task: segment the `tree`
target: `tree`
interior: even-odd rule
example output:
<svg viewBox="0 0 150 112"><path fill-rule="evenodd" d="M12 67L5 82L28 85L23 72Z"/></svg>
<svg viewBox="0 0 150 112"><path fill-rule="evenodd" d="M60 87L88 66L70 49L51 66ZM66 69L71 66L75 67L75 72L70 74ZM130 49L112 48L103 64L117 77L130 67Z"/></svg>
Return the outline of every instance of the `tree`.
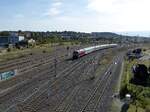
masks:
<svg viewBox="0 0 150 112"><path fill-rule="evenodd" d="M2 31L1 33L0 31L0 36L9 36L11 34L7 31Z"/></svg>

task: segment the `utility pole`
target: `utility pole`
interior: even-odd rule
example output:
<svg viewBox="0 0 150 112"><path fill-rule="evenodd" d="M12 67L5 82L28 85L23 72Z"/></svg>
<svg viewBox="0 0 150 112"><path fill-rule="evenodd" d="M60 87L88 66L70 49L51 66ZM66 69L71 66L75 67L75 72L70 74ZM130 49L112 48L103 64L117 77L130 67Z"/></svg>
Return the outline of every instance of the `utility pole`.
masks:
<svg viewBox="0 0 150 112"><path fill-rule="evenodd" d="M54 81L56 77L57 79L57 65L58 61L57 57L58 55L57 54L57 50L58 50L55 45L55 52L54 65ZM53 92L56 93L56 99L60 98L58 97L56 92L57 92L56 88L56 84L54 84L55 90L54 88Z"/></svg>
<svg viewBox="0 0 150 112"><path fill-rule="evenodd" d="M96 55L93 59L93 78L95 76L96 70Z"/></svg>
<svg viewBox="0 0 150 112"><path fill-rule="evenodd" d="M55 50L54 55L55 53L54 64L54 78L56 78L57 74L57 49L55 45Z"/></svg>
<svg viewBox="0 0 150 112"><path fill-rule="evenodd" d="M67 56L69 56L69 51L70 47L68 45L66 49L67 49Z"/></svg>
<svg viewBox="0 0 150 112"><path fill-rule="evenodd" d="M96 54L93 61L94 61L94 72L92 73L96 72ZM94 44L95 44L96 47L96 39Z"/></svg>
<svg viewBox="0 0 150 112"><path fill-rule="evenodd" d="M57 60L55 56L54 63L54 77L58 76L57 75Z"/></svg>
<svg viewBox="0 0 150 112"><path fill-rule="evenodd" d="M54 75L53 80L56 78L57 74L57 63L56 52L57 50L55 45L54 50L55 48L54 53ZM48 86L48 97L46 98L49 98L52 93L52 91L50 87L49 87L51 84L51 79L49 79Z"/></svg>

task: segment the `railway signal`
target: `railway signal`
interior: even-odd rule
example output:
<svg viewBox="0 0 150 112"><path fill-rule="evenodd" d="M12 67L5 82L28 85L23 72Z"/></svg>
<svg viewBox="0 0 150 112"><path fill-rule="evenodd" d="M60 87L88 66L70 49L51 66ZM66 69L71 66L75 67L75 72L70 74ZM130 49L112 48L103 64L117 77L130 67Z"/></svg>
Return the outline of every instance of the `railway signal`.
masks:
<svg viewBox="0 0 150 112"><path fill-rule="evenodd" d="M55 57L54 62L54 76L56 79L57 73L57 59ZM49 98L52 93L51 89L52 88L48 87L48 91L47 95L48 97L46 98ZM51 85L51 80L49 80L48 85Z"/></svg>

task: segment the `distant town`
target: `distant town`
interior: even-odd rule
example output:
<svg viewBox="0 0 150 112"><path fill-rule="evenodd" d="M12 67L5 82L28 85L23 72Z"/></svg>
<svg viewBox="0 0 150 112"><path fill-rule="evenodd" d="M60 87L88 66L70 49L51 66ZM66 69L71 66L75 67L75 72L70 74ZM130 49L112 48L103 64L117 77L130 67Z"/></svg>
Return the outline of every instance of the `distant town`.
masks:
<svg viewBox="0 0 150 112"><path fill-rule="evenodd" d="M59 40L75 40L88 39L92 39L104 41L108 41L120 43L142 43L140 42L146 43L150 42L150 38L137 36L132 36L120 35L115 33L109 32L94 32L90 33L76 32L70 31L56 32L58 31L52 32L48 32L50 31L44 32L40 32L24 31L18 30L20 31L1 31L0 34L0 45L1 47L5 47L11 45L20 45L24 46L26 42L27 43L34 43L36 41L38 43L46 43L48 41L54 41L54 39L55 38L59 38L55 40L61 41Z"/></svg>

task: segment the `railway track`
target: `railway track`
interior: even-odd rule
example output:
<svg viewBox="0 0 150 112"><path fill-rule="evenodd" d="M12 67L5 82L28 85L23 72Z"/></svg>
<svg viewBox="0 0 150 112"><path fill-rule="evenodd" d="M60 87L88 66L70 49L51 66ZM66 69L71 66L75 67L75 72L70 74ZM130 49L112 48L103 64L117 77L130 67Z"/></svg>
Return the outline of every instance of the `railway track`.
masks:
<svg viewBox="0 0 150 112"><path fill-rule="evenodd" d="M5 80L0 82L0 89L2 90L8 88L9 88L14 85L18 83L28 79L33 79L31 78L35 77L35 74L39 74L40 72L42 75L44 70L45 72L45 73L50 69L54 69L54 62L51 62L54 60L49 59L51 60L48 60L44 62L39 63L35 65L32 65L23 69L24 70L20 70L20 73L17 75L11 78L6 80L5 82ZM61 59L57 61L58 65L63 62L61 61L64 59Z"/></svg>
<svg viewBox="0 0 150 112"><path fill-rule="evenodd" d="M16 97L20 98L19 97L21 98L19 99L23 99L29 95L27 94L30 94L37 90L40 86L41 85L46 81L50 80L53 81L54 76L53 69L51 70L47 69L45 72L44 70L42 74L40 71L40 73L30 79L31 78L27 79L29 80L21 81L22 82L16 85L7 92L5 94L1 95L1 97L0 101L2 102L8 102L10 101L6 100L6 97L10 97L8 98L10 99L14 98L13 99ZM59 68L60 71L62 71L62 73L66 71L64 70L63 69L67 66L63 64L65 66L61 66L61 69ZM14 94L19 94L14 97L13 94L16 95ZM8 94L11 93L10 95ZM12 104L14 103L13 101ZM8 103L4 103L6 104ZM35 88L37 89L34 89Z"/></svg>
<svg viewBox="0 0 150 112"><path fill-rule="evenodd" d="M80 81L74 77L72 79L75 79L73 81L71 81L72 83L70 85L72 84L72 86L68 86L68 87L66 87L67 85L69 85L67 82L63 84L66 84L65 86L66 87L66 89L62 87L60 87L64 89L67 90L68 88L71 88L74 87L76 85L80 84L84 82L84 80L81 80ZM50 104L55 104L56 105L56 103L54 103L54 101L51 100L52 102ZM48 106L48 107L53 107L54 108L54 106ZM69 79L69 81L71 80ZM62 99L62 97L60 99ZM43 105L44 103L42 103ZM60 94L61 92L59 93ZM53 111L53 110L50 110ZM67 79L68 80L68 78ZM73 84L73 83L75 83ZM76 73L77 74L77 73ZM62 82L63 83L63 82ZM67 84L66 83L67 83ZM52 99L52 98L51 98ZM45 107L44 107L45 108ZM52 109L52 108L51 109Z"/></svg>
<svg viewBox="0 0 150 112"><path fill-rule="evenodd" d="M111 67L110 66L107 72L106 72L104 76L99 79L93 86L87 87L87 85L83 86L81 89L81 86L77 93L72 94L65 99L67 100L63 102L55 111L58 112L97 112L96 109L96 108L98 105L98 104L103 96L105 91L106 91L106 89L110 83L111 79L111 74L110 76L109 71Z"/></svg>
<svg viewBox="0 0 150 112"><path fill-rule="evenodd" d="M92 112L96 112L101 111L101 108L97 109L97 106L98 108L99 104L106 103L101 101L104 95L105 95L104 93L108 92L107 90L109 86L110 88L111 81L113 76L112 75L115 70L116 69L111 70L112 67L114 62L113 61L112 66L111 64L108 70L105 74L103 78L98 83L96 87L95 85L96 89L95 87L94 92L92 92L92 94L87 102L86 104L85 102L85 106L81 109L81 112L90 112L88 111ZM112 72L110 75L110 71ZM109 96L106 97L109 98Z"/></svg>
<svg viewBox="0 0 150 112"><path fill-rule="evenodd" d="M71 73L69 72L68 75L63 75L63 76L61 75L61 76L59 76L59 78L56 81L57 83L55 85L59 82L59 83L65 83L64 78L66 79L66 84L67 84L67 82L70 80L71 81L70 79L66 79L68 75ZM83 64L81 61L78 61L78 63ZM79 68L80 67L79 64L76 67L78 67ZM74 69L73 70L77 68L74 67ZM73 72L71 68L71 72ZM59 87L59 88L62 88L62 87ZM54 87L56 89L56 87ZM44 96L43 94L42 96ZM72 82L69 82L72 83ZM67 85L66 85L67 88ZM63 77L61 78L61 77ZM58 81L57 81L58 80ZM43 87L42 87L43 88ZM53 88L53 87L52 88ZM45 91L46 91L46 90Z"/></svg>
<svg viewBox="0 0 150 112"><path fill-rule="evenodd" d="M37 59L32 59L36 61L35 63L32 63L32 60L31 63L33 64L27 63L27 66L23 68L21 66L19 70L17 70L17 75L12 77L12 78L2 81L0 81L0 90L1 90L6 87L7 89L7 87L11 87L13 85L17 83L25 80L29 78L31 78L35 75L33 74L37 74L41 71L44 71L50 68L50 70L52 66L53 68L54 63L54 59L53 59L50 57L42 57L40 60L40 57L38 62ZM61 63L61 61L63 61L66 57L67 56L63 55L65 53L62 53L61 56L57 56L57 64ZM9 83L10 81L10 85Z"/></svg>
<svg viewBox="0 0 150 112"><path fill-rule="evenodd" d="M31 60L35 60L41 57L45 56L46 58L46 56L51 54L47 53L43 53L45 54L41 53L37 53L34 55L29 55L25 57L17 59L11 60L6 62L2 62L0 65L1 66L6 66L11 65L20 64L26 62L27 60L30 61ZM58 52L58 50L63 50L63 48L61 49L62 48L57 48L57 51L55 50L54 52ZM33 54L34 54L34 53L33 52Z"/></svg>
<svg viewBox="0 0 150 112"><path fill-rule="evenodd" d="M3 71L11 70L15 69L19 69L26 66L27 64L28 66L28 62L30 64L35 63L39 58L39 60L45 58L51 54L44 54L42 55L28 56L20 59L16 59L18 60L14 62L14 61L9 63L3 64L0 65L0 70Z"/></svg>
<svg viewBox="0 0 150 112"><path fill-rule="evenodd" d="M85 77L83 77L84 72L94 73L93 69L90 65L89 67L89 62L91 62L91 59L98 55L99 54L95 53L90 55L89 55L82 58L67 65L71 66L69 67L62 72L60 72L58 73L56 78L53 78L48 75L50 75L54 74L51 72L46 72L42 70L40 71L43 71L43 75L40 73L37 74L37 77L31 77L27 79L33 78L32 79L32 80L26 82L25 85L19 85L17 90L13 89L14 93L11 97L10 95L13 93L10 94L8 91L8 95L9 97L14 98L9 101L8 100L6 97L7 102L5 107L3 107L3 111L2 112L7 108L6 112L16 112L19 107L19 110L24 110L20 112L22 112L26 111L30 112L31 111L42 112L43 110L46 112L46 109L50 111L57 110L57 104L58 104L67 98L72 92L73 95L72 91L77 92L81 88L77 86L85 82L86 82ZM63 68L62 69L58 71L61 71L66 67L65 63L59 66ZM47 99L47 97L49 90L51 93ZM21 93L22 98L20 98L20 94L18 93ZM49 80L49 79L52 79L50 83ZM4 104L0 104L2 107L3 105ZM39 78L42 76L43 76L43 78ZM97 59L95 60L98 60L98 56ZM47 67L45 70L48 69ZM41 81L41 82L39 81L40 79ZM70 96L71 98L73 97L71 96ZM27 89L30 88L29 90ZM18 91L17 93L15 92ZM22 101L24 102L19 102ZM19 105L21 106L16 106ZM22 91L21 89L22 87ZM24 93L25 91L25 95ZM1 97L0 99L1 101ZM45 111L44 109L45 107Z"/></svg>
<svg viewBox="0 0 150 112"><path fill-rule="evenodd" d="M50 59L46 58L48 59L44 59L47 61L42 62L44 61L40 61L40 63L37 63L33 65L28 66L21 70L18 70L19 73L17 73L19 74L11 78L6 80L7 81L3 80L5 81L0 81L0 89L1 91L5 89L9 88L14 85L16 85L16 84L21 82L27 79L29 79L33 77L34 77L35 74L43 73L43 71L47 71L47 69L50 69L54 67L54 60ZM65 56L60 56L61 59L58 58L57 60L57 64L58 66L61 62L62 61L64 60ZM57 67L57 69L58 71L58 68L62 68L61 67Z"/></svg>
<svg viewBox="0 0 150 112"><path fill-rule="evenodd" d="M97 103L97 107L95 111L100 112L105 112L109 111L107 112L111 111L109 110L111 106L111 104L113 97L112 98L113 92L114 92L113 87L115 87L115 86L118 81L120 71L121 72L122 63L123 57L122 55L121 55L118 60L118 63L116 68L117 70L114 70L113 72L117 75L113 75L109 83L108 84L108 85L105 90L103 94L104 94L102 98L101 96L101 100L98 102ZM119 73L118 72L118 71L116 71L119 70Z"/></svg>
<svg viewBox="0 0 150 112"><path fill-rule="evenodd" d="M49 69L47 68L50 68L51 67L46 68L43 72L43 69L42 72L38 73L39 74L33 77L29 75L32 75L30 74L27 76L24 75L25 77L20 76L19 82L22 82L18 84L14 84L14 87L11 88L11 91L7 92L6 91L4 95L0 95L2 96L6 96L10 92L18 91L19 93L20 94L22 93L20 92L21 90L18 90L21 88L22 90L22 86L24 89L24 85L26 88L25 84L26 85L30 86L30 83L35 81L35 82L40 84L35 86L37 87L41 84L40 81L43 81L47 79L45 78L49 78L49 73L50 73L54 70L49 71ZM6 83L8 87L12 87L11 86L13 82L11 79L10 83L9 85L7 80L5 84L1 84L1 87L7 86L5 85ZM39 77L43 75L43 78L39 78ZM32 72L33 76L35 73L36 72ZM32 88L33 84L32 86L33 82L31 85ZM63 70L61 69L59 68L59 70ZM63 65L61 68L64 67ZM18 81L13 81L16 82ZM62 63L61 61L60 63ZM47 73L47 77L46 75ZM37 82L36 80L37 78Z"/></svg>
<svg viewBox="0 0 150 112"><path fill-rule="evenodd" d="M53 57L55 57L55 55L61 55L58 57L62 57L60 56L64 57L66 54L66 49L64 48L60 48L62 49L55 49L57 50L53 52L56 52L52 54L47 53L43 54L35 55L28 56L23 58L17 59L16 60L0 64L0 71L3 72L16 69L21 69L27 66L31 66L33 64L37 64L44 61L45 60L49 59L53 60ZM74 47L70 50L69 51L69 52L73 52L73 50L78 48L80 47Z"/></svg>
<svg viewBox="0 0 150 112"><path fill-rule="evenodd" d="M96 93L100 93L98 92L99 88L100 90L104 87L103 86L106 82L110 75L108 73L104 73L106 74L102 76L104 77L100 77L100 79L95 82L97 83L89 83L92 85L89 85L85 84L81 86L81 88L75 96L74 94L74 98L70 98L73 100L69 100L71 101L66 103L66 101L64 101L62 105L58 108L57 107L56 112L84 112L87 107L87 106L92 99L95 98L96 98ZM67 105L69 106L66 106Z"/></svg>

